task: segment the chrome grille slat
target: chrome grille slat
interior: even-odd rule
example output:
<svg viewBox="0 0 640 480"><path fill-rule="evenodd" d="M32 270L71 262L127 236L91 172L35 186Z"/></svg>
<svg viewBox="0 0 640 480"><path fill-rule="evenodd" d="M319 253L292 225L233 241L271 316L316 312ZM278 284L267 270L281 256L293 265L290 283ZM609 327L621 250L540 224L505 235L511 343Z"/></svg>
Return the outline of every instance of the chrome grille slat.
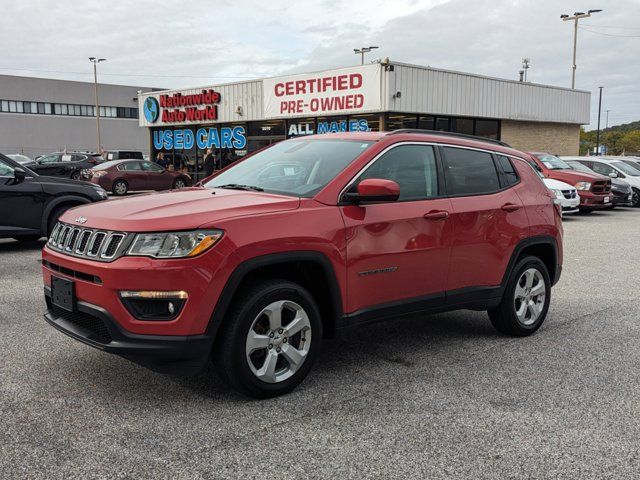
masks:
<svg viewBox="0 0 640 480"><path fill-rule="evenodd" d="M109 262L121 256L129 243L130 235L123 232L116 232L97 229L78 227L72 225L68 225L62 222L58 222L55 226L49 239L47 246L52 249L61 253L75 257L88 258L99 261Z"/></svg>

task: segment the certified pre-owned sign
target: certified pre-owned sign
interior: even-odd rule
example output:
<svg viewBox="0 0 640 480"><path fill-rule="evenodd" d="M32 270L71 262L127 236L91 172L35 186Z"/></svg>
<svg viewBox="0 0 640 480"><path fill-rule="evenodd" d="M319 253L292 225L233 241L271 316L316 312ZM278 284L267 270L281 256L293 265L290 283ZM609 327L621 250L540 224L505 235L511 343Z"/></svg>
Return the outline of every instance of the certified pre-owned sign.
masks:
<svg viewBox="0 0 640 480"><path fill-rule="evenodd" d="M305 74L283 77L263 79L264 118L288 117L302 115L315 116L323 114L355 113L381 109L381 95L380 88L381 68L379 64L375 64L323 72L316 74Z"/></svg>

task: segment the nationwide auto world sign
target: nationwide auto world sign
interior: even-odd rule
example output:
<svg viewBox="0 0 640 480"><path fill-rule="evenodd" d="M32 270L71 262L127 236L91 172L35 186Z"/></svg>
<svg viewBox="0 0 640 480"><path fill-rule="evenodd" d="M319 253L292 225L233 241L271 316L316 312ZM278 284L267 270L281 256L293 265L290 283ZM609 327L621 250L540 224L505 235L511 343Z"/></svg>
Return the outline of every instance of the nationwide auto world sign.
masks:
<svg viewBox="0 0 640 480"><path fill-rule="evenodd" d="M300 116L318 117L317 116L360 113L379 110L381 106L381 66L377 64L306 74L264 79L263 86L264 118L280 118Z"/></svg>
<svg viewBox="0 0 640 480"><path fill-rule="evenodd" d="M213 122L218 120L218 105L221 100L221 94L213 89L205 89L198 93L189 94L175 93L169 95L163 94L158 98L151 96L147 97L144 101L143 110L144 118L148 123L175 124L198 122Z"/></svg>

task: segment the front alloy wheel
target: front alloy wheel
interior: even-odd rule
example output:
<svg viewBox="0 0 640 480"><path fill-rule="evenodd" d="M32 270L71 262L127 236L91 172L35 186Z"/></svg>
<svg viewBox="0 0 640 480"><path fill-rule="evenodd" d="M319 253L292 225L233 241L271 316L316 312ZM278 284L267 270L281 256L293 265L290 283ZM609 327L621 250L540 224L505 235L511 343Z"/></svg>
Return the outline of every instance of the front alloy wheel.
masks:
<svg viewBox="0 0 640 480"><path fill-rule="evenodd" d="M322 340L322 322L316 302L312 295L300 285L286 280L271 279L258 281L242 289L225 317L225 321L217 335L212 354L215 366L221 378L241 393L257 398L265 398L285 394L302 382L312 367Z"/></svg>
<svg viewBox="0 0 640 480"><path fill-rule="evenodd" d="M311 343L311 327L308 315L302 307L293 301L281 300L272 303L265 307L256 317L247 335L246 346L246 358L252 373L259 379L268 383L278 383L290 378L302 365L306 359Z"/></svg>

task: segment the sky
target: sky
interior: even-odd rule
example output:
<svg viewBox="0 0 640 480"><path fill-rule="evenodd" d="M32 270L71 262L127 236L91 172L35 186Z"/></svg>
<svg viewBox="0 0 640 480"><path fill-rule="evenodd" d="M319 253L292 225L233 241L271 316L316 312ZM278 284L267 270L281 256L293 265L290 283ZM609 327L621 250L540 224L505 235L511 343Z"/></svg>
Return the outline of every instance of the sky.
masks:
<svg viewBox="0 0 640 480"><path fill-rule="evenodd" d="M246 0L77 0L70 2L43 0L1 0L3 22L0 31L0 74L92 81L90 55L108 59L99 66L100 82L175 89L355 65L361 61L352 49L372 45L380 47L366 57L367 61L388 57L397 61L517 80L523 57L530 58L528 81L570 87L571 77L573 22L562 22L559 14L603 8L603 12L579 21L576 88L592 91L591 128L595 128L598 108L598 87L603 85L602 128L609 110L609 126L640 120L640 0L378 0L360 1L318 0L314 1Z"/></svg>

